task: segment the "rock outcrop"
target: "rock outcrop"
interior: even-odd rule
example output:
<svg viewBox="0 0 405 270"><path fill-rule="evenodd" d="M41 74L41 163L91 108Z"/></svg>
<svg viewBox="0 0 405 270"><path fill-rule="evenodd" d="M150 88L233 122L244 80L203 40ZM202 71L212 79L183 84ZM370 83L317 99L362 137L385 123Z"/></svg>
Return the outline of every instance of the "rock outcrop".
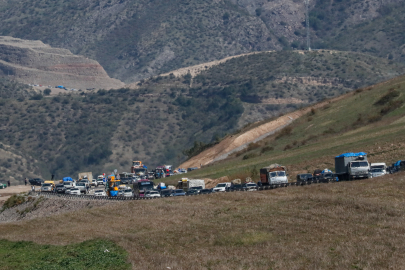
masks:
<svg viewBox="0 0 405 270"><path fill-rule="evenodd" d="M75 55L66 49L54 48L39 41L24 40L6 36L0 36L0 76L8 76L17 81L24 83L55 86L56 85L63 85L69 88L84 89L88 88L105 89L118 88L124 85L121 81L109 77L102 66L97 61L81 56Z"/></svg>

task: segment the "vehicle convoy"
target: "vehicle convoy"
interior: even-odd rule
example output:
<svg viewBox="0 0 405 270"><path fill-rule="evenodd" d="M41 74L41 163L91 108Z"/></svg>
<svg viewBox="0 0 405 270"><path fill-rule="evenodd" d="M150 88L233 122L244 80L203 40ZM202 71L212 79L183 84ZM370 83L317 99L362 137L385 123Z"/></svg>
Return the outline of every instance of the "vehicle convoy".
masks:
<svg viewBox="0 0 405 270"><path fill-rule="evenodd" d="M81 180L88 180L90 184L93 178L92 172L83 172L78 174L78 178L79 182Z"/></svg>
<svg viewBox="0 0 405 270"><path fill-rule="evenodd" d="M363 178L368 178L369 174L370 166L367 160L367 154L363 152L357 153L345 153L335 157L335 170L337 177L341 180L349 180Z"/></svg>
<svg viewBox="0 0 405 270"><path fill-rule="evenodd" d="M152 191L154 188L154 182L147 179L141 179L134 183L133 186L134 193L136 196L143 197L145 196L145 192L148 191Z"/></svg>
<svg viewBox="0 0 405 270"><path fill-rule="evenodd" d="M260 169L260 177L261 181L260 181L262 185L284 184L288 183L287 172L286 174L286 169L284 166L277 164L271 164L270 166L266 167Z"/></svg>

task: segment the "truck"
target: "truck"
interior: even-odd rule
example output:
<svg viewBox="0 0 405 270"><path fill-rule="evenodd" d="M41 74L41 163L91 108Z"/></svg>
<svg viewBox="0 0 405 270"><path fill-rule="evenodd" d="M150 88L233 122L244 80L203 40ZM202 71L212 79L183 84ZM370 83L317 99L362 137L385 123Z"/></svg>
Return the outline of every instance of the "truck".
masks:
<svg viewBox="0 0 405 270"><path fill-rule="evenodd" d="M85 179L89 181L91 184L91 182L93 179L93 177L92 172L83 172L78 174L78 178L79 182L81 180L85 180Z"/></svg>
<svg viewBox="0 0 405 270"><path fill-rule="evenodd" d="M132 164L131 169L131 173L135 173L135 169L139 168L143 168L144 166L143 167L142 161L133 161Z"/></svg>
<svg viewBox="0 0 405 270"><path fill-rule="evenodd" d="M189 179L187 182L187 186L188 190L193 189L197 189L202 190L200 189L205 189L205 181L201 179Z"/></svg>
<svg viewBox="0 0 405 270"><path fill-rule="evenodd" d="M363 152L356 153L346 153L339 155L335 157L335 172L339 180L349 180L363 178L368 178L369 174L370 166L367 160L367 153Z"/></svg>
<svg viewBox="0 0 405 270"><path fill-rule="evenodd" d="M289 182L287 176L286 167L278 164L271 164L270 166L264 167L260 169L260 181L262 185L285 184Z"/></svg>

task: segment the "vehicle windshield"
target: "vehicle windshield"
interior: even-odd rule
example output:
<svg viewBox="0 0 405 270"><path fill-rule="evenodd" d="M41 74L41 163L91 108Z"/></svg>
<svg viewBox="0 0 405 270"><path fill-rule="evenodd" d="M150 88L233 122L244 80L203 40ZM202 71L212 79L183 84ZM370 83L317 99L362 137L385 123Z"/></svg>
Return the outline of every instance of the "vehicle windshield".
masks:
<svg viewBox="0 0 405 270"><path fill-rule="evenodd" d="M196 186L198 187L191 187L191 189L200 190L203 188L200 186Z"/></svg>
<svg viewBox="0 0 405 270"><path fill-rule="evenodd" d="M41 186L47 187L52 185L48 183L47 183L46 183Z"/></svg>
<svg viewBox="0 0 405 270"><path fill-rule="evenodd" d="M370 170L373 172L383 172L383 169L377 168L375 169Z"/></svg>
<svg viewBox="0 0 405 270"><path fill-rule="evenodd" d="M331 173L327 173L323 175L326 177L333 177L333 174Z"/></svg>
<svg viewBox="0 0 405 270"><path fill-rule="evenodd" d="M286 176L286 173L283 171L279 171L278 173L277 171L277 176Z"/></svg>
<svg viewBox="0 0 405 270"><path fill-rule="evenodd" d="M352 162L351 167L356 167L354 168L363 167L368 167L368 162L364 162L364 161L362 162Z"/></svg>
<svg viewBox="0 0 405 270"><path fill-rule="evenodd" d="M312 174L301 174L300 177L302 179L307 179L312 177Z"/></svg>
<svg viewBox="0 0 405 270"><path fill-rule="evenodd" d="M177 190L174 192L179 193L184 193L184 191L182 190Z"/></svg>
<svg viewBox="0 0 405 270"><path fill-rule="evenodd" d="M104 191L102 190L95 190L95 193L102 193Z"/></svg>
<svg viewBox="0 0 405 270"><path fill-rule="evenodd" d="M58 185L55 186L57 187L64 187L64 185L60 184Z"/></svg>
<svg viewBox="0 0 405 270"><path fill-rule="evenodd" d="M80 190L77 188L72 188L71 191Z"/></svg>
<svg viewBox="0 0 405 270"><path fill-rule="evenodd" d="M134 161L133 164L133 166L137 166L141 165L141 162L139 161Z"/></svg>
<svg viewBox="0 0 405 270"><path fill-rule="evenodd" d="M127 193L129 193L133 191L129 189L128 189L123 191Z"/></svg>
<svg viewBox="0 0 405 270"><path fill-rule="evenodd" d="M256 186L256 184L254 183L247 183L247 186Z"/></svg>
<svg viewBox="0 0 405 270"><path fill-rule="evenodd" d="M215 187L225 187L227 185L225 184L219 184Z"/></svg>
<svg viewBox="0 0 405 270"><path fill-rule="evenodd" d="M135 169L135 173L143 172L144 174L146 171L146 169L142 168L137 168L139 169Z"/></svg>
<svg viewBox="0 0 405 270"><path fill-rule="evenodd" d="M385 167L386 166L380 165L377 166L375 165L371 167L374 169L382 169L382 171Z"/></svg>
<svg viewBox="0 0 405 270"><path fill-rule="evenodd" d="M158 192L154 191L152 191L148 194L158 194Z"/></svg>
<svg viewBox="0 0 405 270"><path fill-rule="evenodd" d="M79 186L85 186L85 183L81 182L80 182L76 185Z"/></svg>
<svg viewBox="0 0 405 270"><path fill-rule="evenodd" d="M65 187L67 185L72 185L72 182L64 182Z"/></svg>

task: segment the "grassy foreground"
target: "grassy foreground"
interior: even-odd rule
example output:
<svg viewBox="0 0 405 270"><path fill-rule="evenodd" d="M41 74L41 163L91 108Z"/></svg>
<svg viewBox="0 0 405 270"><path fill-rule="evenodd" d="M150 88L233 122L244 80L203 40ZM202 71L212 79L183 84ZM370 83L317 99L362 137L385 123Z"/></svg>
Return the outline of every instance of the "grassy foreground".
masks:
<svg viewBox="0 0 405 270"><path fill-rule="evenodd" d="M242 192L157 200L128 202L50 217L10 224L1 224L2 237L14 241L27 240L42 244L70 244L89 239L103 238L114 242L127 251L134 269L225 269L370 269L402 269L405 265L404 225L405 209L405 173L367 180L286 188L267 191L253 192Z"/></svg>
<svg viewBox="0 0 405 270"><path fill-rule="evenodd" d="M127 253L113 242L104 240L93 240L71 245L63 246L39 245L32 242L23 241L13 242L5 240L0 240L0 269L76 269L115 269L119 270L124 269L130 269L130 265L126 261L126 257ZM52 231L42 237L48 237L46 235L52 234Z"/></svg>

